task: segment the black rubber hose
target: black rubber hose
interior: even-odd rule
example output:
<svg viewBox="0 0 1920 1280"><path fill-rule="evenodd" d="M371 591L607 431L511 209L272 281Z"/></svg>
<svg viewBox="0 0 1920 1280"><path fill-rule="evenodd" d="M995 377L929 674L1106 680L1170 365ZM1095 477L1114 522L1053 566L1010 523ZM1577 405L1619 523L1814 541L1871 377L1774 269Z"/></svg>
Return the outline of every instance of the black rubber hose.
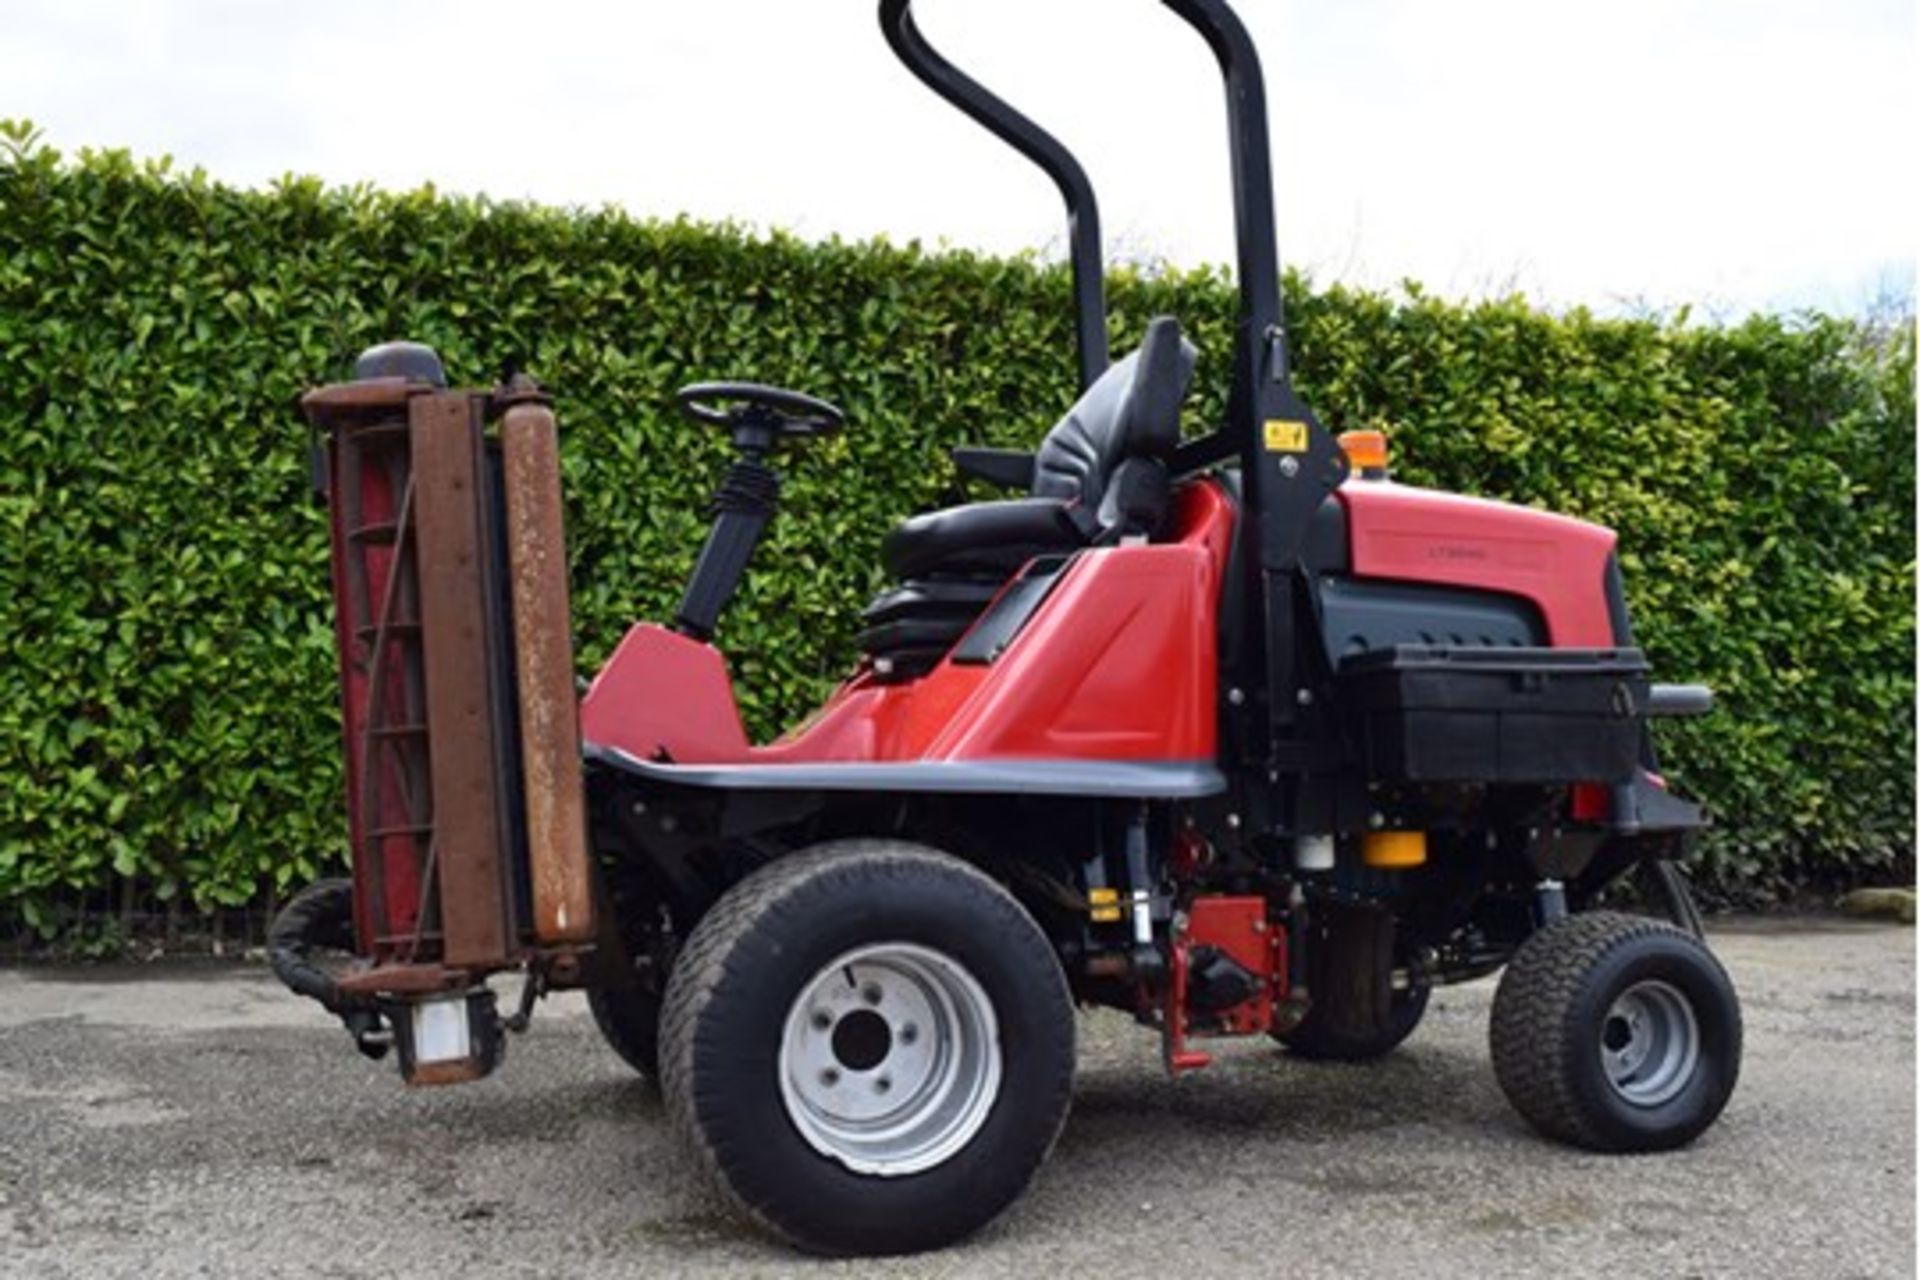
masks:
<svg viewBox="0 0 1920 1280"><path fill-rule="evenodd" d="M314 962L313 952L318 949L352 953L354 949L352 882L346 878L316 881L294 897L276 917L268 933L267 942L271 967L283 983L297 994L314 999L338 1016L367 1005L365 1001L342 992L335 978Z"/></svg>
<svg viewBox="0 0 1920 1280"><path fill-rule="evenodd" d="M1663 859L1654 859L1641 864L1648 873L1672 923L1699 938L1705 939L1704 921L1694 900L1685 874L1673 862Z"/></svg>

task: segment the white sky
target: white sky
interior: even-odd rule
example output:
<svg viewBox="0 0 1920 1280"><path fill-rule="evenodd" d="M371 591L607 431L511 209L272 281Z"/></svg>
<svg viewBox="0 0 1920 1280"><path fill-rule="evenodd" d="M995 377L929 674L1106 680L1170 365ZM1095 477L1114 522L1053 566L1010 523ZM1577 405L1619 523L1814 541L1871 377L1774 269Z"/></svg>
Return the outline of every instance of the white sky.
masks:
<svg viewBox="0 0 1920 1280"><path fill-rule="evenodd" d="M1691 303L1709 315L1804 306L1859 312L1889 293L1911 299L1916 242L1915 11L1902 0L1240 0L1266 62L1282 257L1322 280L1389 286L1406 277L1453 297L1522 289L1541 302L1616 311ZM0 116L33 118L56 147L123 146L250 185L290 171L406 189L420 184L563 204L616 203L639 215L730 218L819 238L831 233L1059 254L1063 221L1049 182L918 84L893 59L877 31L875 0L324 0L9 0L0 10ZM936 45L1055 133L1080 156L1101 195L1109 254L1190 265L1232 260L1221 93L1210 54L1181 21L1150 0L919 0L921 25Z"/></svg>

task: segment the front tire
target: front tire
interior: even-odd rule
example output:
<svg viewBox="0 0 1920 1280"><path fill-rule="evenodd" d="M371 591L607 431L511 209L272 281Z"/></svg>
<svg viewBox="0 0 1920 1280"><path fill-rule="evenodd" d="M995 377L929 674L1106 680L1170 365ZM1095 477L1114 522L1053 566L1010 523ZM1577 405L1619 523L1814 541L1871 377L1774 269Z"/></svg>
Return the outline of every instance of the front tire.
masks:
<svg viewBox="0 0 1920 1280"><path fill-rule="evenodd" d="M668 1112L707 1170L745 1214L803 1248L826 1253L903 1254L949 1244L990 1221L1023 1191L1061 1130L1072 1092L1074 1017L1068 988L1051 944L1029 915L1002 887L963 861L898 841L848 840L777 859L731 889L694 929L669 978L661 1026L662 1085Z"/></svg>
<svg viewBox="0 0 1920 1280"><path fill-rule="evenodd" d="M1737 1083L1743 1032L1737 998L1725 971L1700 939L1662 921L1610 912L1586 912L1565 918L1540 929L1517 951L1496 992L1489 1032L1496 1077L1511 1103L1534 1128L1549 1137L1600 1152L1640 1152L1672 1149L1689 1143L1716 1120Z"/></svg>

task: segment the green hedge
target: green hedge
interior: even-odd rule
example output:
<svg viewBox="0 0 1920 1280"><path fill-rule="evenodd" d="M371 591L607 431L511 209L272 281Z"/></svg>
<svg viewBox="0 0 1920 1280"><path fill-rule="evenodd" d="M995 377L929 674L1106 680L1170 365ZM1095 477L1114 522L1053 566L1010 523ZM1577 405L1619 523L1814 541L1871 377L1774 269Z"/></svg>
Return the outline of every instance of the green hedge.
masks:
<svg viewBox="0 0 1920 1280"><path fill-rule="evenodd" d="M809 389L847 407L851 429L797 455L780 517L722 631L750 724L766 733L817 701L849 660L855 610L882 581L874 550L891 521L944 498L952 479L942 449L958 442L1029 445L1071 398L1073 349L1065 272L1020 260L751 235L740 229L289 181L248 193L110 153L63 160L14 127L0 137L0 907L44 928L56 906L132 883L138 895L228 907L311 878L344 850L323 512L310 501L296 393L342 373L358 348L401 334L436 345L457 381L489 381L511 362L535 372L560 396L582 665L602 660L629 620L668 612L700 540L702 501L724 460L722 441L674 416L669 393L697 377L741 377ZM1879 337L1829 318L1758 318L1730 327L1544 314L1515 299L1465 305L1286 281L1301 385L1332 425L1389 429L1401 478L1552 507L1618 528L1640 637L1666 677L1709 680L1723 695L1718 716L1663 732L1672 773L1720 814L1702 865L1720 888L1770 894L1799 883L1849 880L1911 860L1913 814L1913 352L1910 329ZM1179 314L1204 352L1190 430L1218 414L1233 297L1218 274L1119 274L1111 284L1114 342L1126 345L1157 312Z"/></svg>

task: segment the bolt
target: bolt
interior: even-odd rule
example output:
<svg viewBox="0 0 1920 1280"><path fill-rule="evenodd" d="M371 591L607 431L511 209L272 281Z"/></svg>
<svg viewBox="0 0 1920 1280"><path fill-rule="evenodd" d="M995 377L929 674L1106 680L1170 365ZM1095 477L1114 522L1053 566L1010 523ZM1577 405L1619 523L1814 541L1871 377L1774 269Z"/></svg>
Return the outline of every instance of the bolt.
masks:
<svg viewBox="0 0 1920 1280"><path fill-rule="evenodd" d="M631 806L631 812L636 816L644 816L647 811L647 807L645 803L640 801L635 801Z"/></svg>
<svg viewBox="0 0 1920 1280"><path fill-rule="evenodd" d="M1236 830L1240 828L1242 821L1240 815L1231 813L1226 816L1226 824L1228 828Z"/></svg>
<svg viewBox="0 0 1920 1280"><path fill-rule="evenodd" d="M811 1021L813 1027L817 1030L824 1030L832 1025L832 1018L825 1010L816 1010L812 1016Z"/></svg>
<svg viewBox="0 0 1920 1280"><path fill-rule="evenodd" d="M1300 472L1300 465L1297 459L1291 456L1280 459L1279 468L1282 475L1290 480Z"/></svg>
<svg viewBox="0 0 1920 1280"><path fill-rule="evenodd" d="M1240 689L1235 687L1229 689L1227 696L1228 702L1234 706L1239 706L1243 704L1245 700L1245 693Z"/></svg>
<svg viewBox="0 0 1920 1280"><path fill-rule="evenodd" d="M912 1045L917 1039L917 1026L910 1022L902 1025L898 1032L898 1038L903 1045Z"/></svg>
<svg viewBox="0 0 1920 1280"><path fill-rule="evenodd" d="M890 1077L882 1076L876 1079L874 1083L875 1091L884 1094L890 1089L891 1085Z"/></svg>
<svg viewBox="0 0 1920 1280"><path fill-rule="evenodd" d="M1304 706L1308 706L1312 704L1314 700L1312 690L1303 687L1297 691L1296 698L1298 705Z"/></svg>
<svg viewBox="0 0 1920 1280"><path fill-rule="evenodd" d="M881 989L875 984L869 983L862 988L861 995L865 1002L870 1005L876 1005L881 1001L882 995Z"/></svg>
<svg viewBox="0 0 1920 1280"><path fill-rule="evenodd" d="M1370 814L1369 819L1369 824L1372 828L1377 829L1383 828L1386 822L1384 814L1377 811Z"/></svg>
<svg viewBox="0 0 1920 1280"><path fill-rule="evenodd" d="M676 830L677 826L677 820L672 814L662 816L659 820L659 824L660 828L663 832L670 833Z"/></svg>
<svg viewBox="0 0 1920 1280"><path fill-rule="evenodd" d="M820 1078L822 1084L828 1087L836 1086L840 1078L840 1072L832 1067L821 1071Z"/></svg>

